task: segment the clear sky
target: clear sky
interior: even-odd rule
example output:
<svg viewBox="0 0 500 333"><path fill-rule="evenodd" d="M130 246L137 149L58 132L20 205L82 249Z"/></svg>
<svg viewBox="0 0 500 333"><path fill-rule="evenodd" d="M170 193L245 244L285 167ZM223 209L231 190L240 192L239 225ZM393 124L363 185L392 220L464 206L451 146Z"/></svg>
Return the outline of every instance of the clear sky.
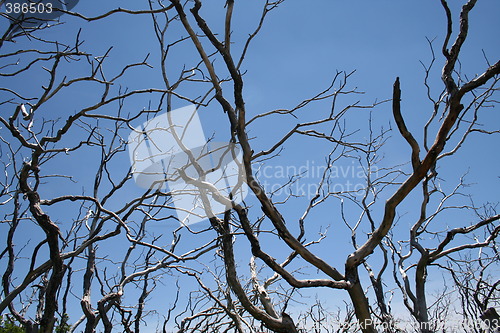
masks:
<svg viewBox="0 0 500 333"><path fill-rule="evenodd" d="M445 14L438 0L406 1L339 1L317 0L313 1L287 0L270 14L261 31L254 41L243 64L246 104L249 118L272 109L290 108L327 87L337 71L356 72L348 79L348 87L365 93L339 97L339 108L358 101L363 106L392 98L392 86L396 77L400 77L402 93L402 112L408 126L420 143L423 135L422 128L432 112L432 105L427 98L424 83L424 65L428 66L432 58L428 40L432 40L436 58L430 81L433 96L437 97L443 89L440 74L444 61L440 51L446 30ZM122 88L137 89L161 87L161 78L158 69L159 50L155 38L150 17L119 13L98 22L86 22L78 18L66 16L62 17L63 26L47 30L48 38L58 38L68 41L74 40L78 30L82 28L81 39L85 41L82 47L97 57L113 46L106 69L110 77L117 74L124 65L143 60L148 54L152 69L132 71L121 80ZM478 205L484 202L498 202L500 143L499 136L488 138L488 146L483 146L484 136L473 135L453 161L443 163L442 167L451 177L441 185L448 190L455 186L463 174L468 172L467 182L480 184L470 188ZM487 66L485 56L492 63L498 60L500 53L500 19L500 0L480 0L470 15L470 32L461 57L462 73L470 78L482 73ZM267 175L260 179L271 187L287 180L280 173L286 165L299 169L306 165L309 173L299 184L304 185L318 181L313 170L320 170L331 147L312 139L298 140L293 139L280 156L268 162ZM314 212L311 218L311 239L329 224L332 243L327 242L315 248L319 255L339 264L339 269L350 251L349 233L337 216L325 208ZM78 157L66 157L63 163L46 164L53 168L50 173L79 173L79 183L61 186L66 180L41 189L46 198L64 193L70 188L75 192L81 191L97 167L99 157L90 151ZM236 1L233 25L233 53L240 52L246 37L256 28L263 1ZM257 120L248 127L254 150L266 149L298 122L295 118L271 117L265 121ZM100 99L99 90L87 86L70 90L44 110L48 117L65 117ZM94 16L116 7L134 9L147 8L146 1L128 0L82 1L73 9L87 16ZM392 131L390 139L382 151L385 166L409 162L410 150L396 131ZM214 134L221 141L228 140L223 113L213 105L200 112L206 136ZM2 79L1 86L22 91L27 95L32 91L38 91L48 75L41 68L34 76ZM222 33L225 0L205 1L201 13L216 32ZM172 52L170 76L176 77L184 64L189 68L198 61L192 46L182 46ZM362 129L354 135L357 140L366 140L369 110L356 109L347 118L347 129ZM394 127L390 103L384 103L372 109L373 125L375 129ZM342 174L335 179L342 186L355 185L358 177L351 172L358 172L355 160L344 159L338 166ZM407 226L413 224L418 216L418 209L412 206L411 198L397 211L402 215L397 232L404 233ZM306 197L294 199L284 209L284 216L295 223L302 214L308 202ZM319 102L305 108L301 114L304 120L329 114L329 102ZM500 115L496 108L484 109L481 121L488 130L498 130ZM147 107L150 100L134 98L125 107L127 112L134 112ZM5 44L1 53L29 46L33 41L20 39L16 45ZM122 174L128 167L127 155L123 154L116 166L116 174ZM65 66L69 77L82 73L78 64L72 63ZM454 220L443 224L468 224L472 215L459 218L450 214ZM0 113L6 118L13 110L13 105L0 105ZM461 2L452 0L450 4L456 22ZM174 39L187 34L174 27L169 38ZM193 98L199 93L185 88L180 92ZM242 271L247 269L248 254L242 257ZM99 111L111 114L115 112L112 105ZM153 296L149 303L151 307L162 302ZM186 106L186 101L175 100L174 107ZM374 215L380 217L383 210L375 208ZM61 223L65 216L54 211ZM206 240L204 235L195 240L200 243ZM0 28L5 29L7 22L3 19ZM279 249L273 256L286 254ZM405 164L402 168L409 171L411 165ZM215 67L222 65L219 58ZM335 295L347 294L335 291Z"/></svg>

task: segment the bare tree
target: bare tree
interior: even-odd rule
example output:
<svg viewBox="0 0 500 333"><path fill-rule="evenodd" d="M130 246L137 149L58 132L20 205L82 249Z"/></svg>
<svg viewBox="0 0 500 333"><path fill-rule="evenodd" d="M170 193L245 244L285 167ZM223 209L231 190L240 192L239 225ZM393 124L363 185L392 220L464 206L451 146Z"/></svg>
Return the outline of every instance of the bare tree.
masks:
<svg viewBox="0 0 500 333"><path fill-rule="evenodd" d="M458 32L452 32L454 15L445 0L441 1L447 24L442 51L441 87L430 89L436 61L431 41L432 61L424 67L427 96L432 105L420 140L405 122L404 81L396 77L390 99L364 104L358 99L361 92L350 85L355 73L336 71L327 87L312 96L304 96L292 107L260 112L248 109L244 87L247 60L252 45L271 13L286 1L266 1L253 28L245 38L236 38L234 21L239 4L232 0L225 2L222 24L212 23L204 8L218 5L202 1L150 0L146 8L133 10L117 8L90 17L73 10L75 3L55 10L80 28L63 39L48 39L62 26L53 18L34 22L16 18L1 40L2 114L0 118L0 151L3 170L0 185L1 226L3 233L0 261L3 272L0 313L7 313L29 332L52 332L68 321L68 313L78 313L79 318L71 318L71 332L110 332L118 326L125 332L138 332L156 320L156 331L201 332L324 332L342 332L354 329L366 333L377 332L380 324L385 332L401 332L392 302L399 294L421 333L437 332L437 318L448 314L455 301L430 301L432 291L427 287L428 275L446 274L454 279L455 299L462 304L465 317L476 319L498 304L498 281L485 273L498 264L497 238L500 227L493 203L482 214L462 179L452 191L440 187L457 153L473 133L489 139L500 132L497 128L481 127L481 111L497 103L500 62L485 64L483 72L470 80L460 69L460 54L469 32L469 15L477 1L468 0L460 10ZM111 46L97 52L85 42L87 24L99 23L118 16L151 22L157 50L147 50L140 59L118 57ZM287 171L283 181L271 189L265 185L265 168L281 160L295 140L322 144L323 162L308 196L295 187L304 175L300 170ZM197 150L190 146L187 131L176 131L175 110L180 102L211 110L220 120L225 146L215 145L215 129L209 128L211 137ZM147 141L160 130L170 135L185 155L185 166L169 168L169 161L162 160L161 178L150 178L153 171L138 172L138 166L161 155L141 156L129 134ZM330 310L319 298L297 311L292 306L312 290L325 290L347 300L345 311ZM348 163L360 171L363 184L355 188L338 188L332 180L338 166ZM409 151L405 165L386 165L382 157L388 140L404 140ZM396 138L390 138L391 129L377 128L375 110L391 102ZM180 218L179 194L196 194L200 211L186 209L187 220ZM220 189L224 178L216 172L224 167L226 159L234 160L236 181ZM473 212L475 217L444 226L441 222L451 210ZM273 121L281 125L278 138L258 133L259 124ZM347 230L350 239L335 249L335 257L323 249L337 246L331 231ZM406 208L419 212L419 219L398 232ZM366 111L366 124L347 122L356 110ZM19 78L43 76L45 81L18 85ZM209 226L188 224L189 217L209 220ZM135 71L151 78L151 84L134 79ZM174 283L176 294L167 300L162 296ZM67 108L71 101L71 114L49 112L56 108ZM140 176L153 179L148 186L138 187ZM177 52L188 55L182 64L174 62ZM147 142L149 148L161 151L162 142ZM153 299L165 305L161 309L147 305ZM166 112L164 125L150 127ZM84 98L69 99L76 92L85 94ZM207 169L204 161L209 156L214 164ZM190 124L197 122L183 109ZM129 153L136 158L129 168ZM319 112L307 113L313 105ZM248 196L238 196L246 187ZM474 260L469 255L480 251Z"/></svg>

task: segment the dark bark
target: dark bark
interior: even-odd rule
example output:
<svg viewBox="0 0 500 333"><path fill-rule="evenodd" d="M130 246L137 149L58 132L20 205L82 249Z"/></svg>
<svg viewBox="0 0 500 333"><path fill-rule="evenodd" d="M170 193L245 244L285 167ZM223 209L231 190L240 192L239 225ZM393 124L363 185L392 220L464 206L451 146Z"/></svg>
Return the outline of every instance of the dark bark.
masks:
<svg viewBox="0 0 500 333"><path fill-rule="evenodd" d="M52 264L52 272L45 290L45 303L43 315L40 321L40 333L52 333L55 322L55 315L58 308L57 293L62 284L65 271L65 267L60 254L59 241L60 231L57 225L52 222L49 216L44 213L40 206L40 195L28 185L29 181L29 175L32 171L37 179L39 170L37 165L35 164L40 154L35 152L33 162L24 164L20 173L19 178L20 189L29 201L29 210L36 221L46 234L46 238L50 253L50 260Z"/></svg>

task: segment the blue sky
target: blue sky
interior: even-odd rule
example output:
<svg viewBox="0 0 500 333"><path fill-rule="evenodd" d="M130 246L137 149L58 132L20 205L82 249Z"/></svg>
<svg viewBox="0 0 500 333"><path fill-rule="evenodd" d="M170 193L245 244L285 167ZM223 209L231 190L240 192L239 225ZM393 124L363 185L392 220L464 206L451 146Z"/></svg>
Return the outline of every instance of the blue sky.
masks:
<svg viewBox="0 0 500 333"><path fill-rule="evenodd" d="M365 93L339 98L340 107L359 101L363 106L392 98L392 84L397 76L401 79L403 115L409 128L421 143L423 133L421 129L432 112L432 106L426 97L423 65L429 65L431 53L427 39L432 40L437 60L431 73L432 95L437 97L443 88L439 75L444 61L440 51L445 32L445 13L438 1L311 1L287 0L270 14L262 30L251 46L243 66L248 117L277 108L290 108L327 87L337 71L356 72L349 78L348 87ZM106 69L111 77L128 63L140 61L149 53L153 69L133 70L121 80L122 87L130 89L162 87L157 65L159 52L149 15L133 16L125 14L116 14L101 21L89 23L77 18L63 17L64 25L47 33L47 37L73 41L80 27L85 49L97 57L113 46ZM443 172L453 176L441 185L446 189L453 188L461 175L468 171L467 181L478 184L472 190L478 203L498 201L499 136L489 137L488 147L482 147L485 137L474 134L452 161L442 163ZM487 67L483 52L491 62L497 61L500 51L499 30L500 1L495 0L479 1L470 17L470 33L462 52L462 71L470 78L481 73ZM351 249L346 228L339 227L340 220L325 209L312 212L311 239L316 231L331 225L330 238L339 245L332 251L329 243L316 247L317 253L341 265ZM268 163L275 169L285 166L321 165L331 146L309 139L293 139L282 155ZM79 192L97 167L96 150L90 151L76 158L69 156L52 168L62 173L66 170L82 172L78 183L63 187L64 179L42 190L46 196L56 195L69 189ZM272 117L266 121L254 121L247 129L255 151L266 149L297 123L297 119ZM70 90L43 110L52 117L66 117L100 98L99 91L95 87L84 86ZM240 51L245 38L256 26L263 1L236 1L233 25L233 53ZM75 9L86 16L93 16L118 6L133 9L144 8L145 1L81 1ZM383 152L385 166L408 162L410 151L403 139L394 130ZM216 134L221 141L227 140L223 113L213 104L206 110L200 111L206 135ZM184 64L189 67L197 62L193 47L188 43L172 51L170 76L176 77ZM48 76L40 69L35 76L7 79L1 86L22 90L29 95L31 91L39 91L41 83ZM225 1L217 0L204 3L202 14L217 33L222 32ZM346 126L351 129L362 128L355 138L366 139L368 111L360 109L348 116ZM390 102L374 107L372 115L374 128L393 126ZM412 204L420 196L408 197L398 212L404 216L399 223L402 232L415 221L418 212ZM285 207L284 215L291 221L296 222L307 205L307 198L302 198ZM306 108L301 113L303 119L315 118L329 113L329 102L319 102ZM500 115L496 109L490 108L483 111L482 122L486 129L499 129ZM150 100L134 98L124 106L126 111L135 112L147 106ZM83 64L65 64L69 77L82 74ZM17 45L5 45L2 52L30 45L33 41L20 39ZM125 172L127 155L123 154L116 165L117 175ZM340 167L352 171L353 160L342 160ZM185 33L174 27L168 37L174 39ZM456 21L460 5L450 4ZM185 87L181 93L196 95L198 91ZM99 111L112 114L115 106L111 105ZM173 107L184 107L187 102L176 100ZM4 105L0 111L4 115L12 111ZM270 183L282 183L285 179L269 179ZM214 64L221 69L222 64L219 58ZM463 221L456 220L452 223L467 223L467 215ZM281 249L272 255L286 255ZM242 271L247 267L243 256ZM380 217L381 209L374 212Z"/></svg>

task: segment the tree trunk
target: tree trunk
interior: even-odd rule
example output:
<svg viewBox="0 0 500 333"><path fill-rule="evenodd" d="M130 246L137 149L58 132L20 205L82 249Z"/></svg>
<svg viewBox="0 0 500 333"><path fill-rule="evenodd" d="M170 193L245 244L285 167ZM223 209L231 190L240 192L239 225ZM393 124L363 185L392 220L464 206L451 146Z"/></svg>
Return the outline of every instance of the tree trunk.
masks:
<svg viewBox="0 0 500 333"><path fill-rule="evenodd" d="M363 333L377 333L375 326L372 320L370 312L369 304L364 291L359 281L357 269L354 270L355 277L353 280L355 281L352 287L347 290L351 299L360 328Z"/></svg>

